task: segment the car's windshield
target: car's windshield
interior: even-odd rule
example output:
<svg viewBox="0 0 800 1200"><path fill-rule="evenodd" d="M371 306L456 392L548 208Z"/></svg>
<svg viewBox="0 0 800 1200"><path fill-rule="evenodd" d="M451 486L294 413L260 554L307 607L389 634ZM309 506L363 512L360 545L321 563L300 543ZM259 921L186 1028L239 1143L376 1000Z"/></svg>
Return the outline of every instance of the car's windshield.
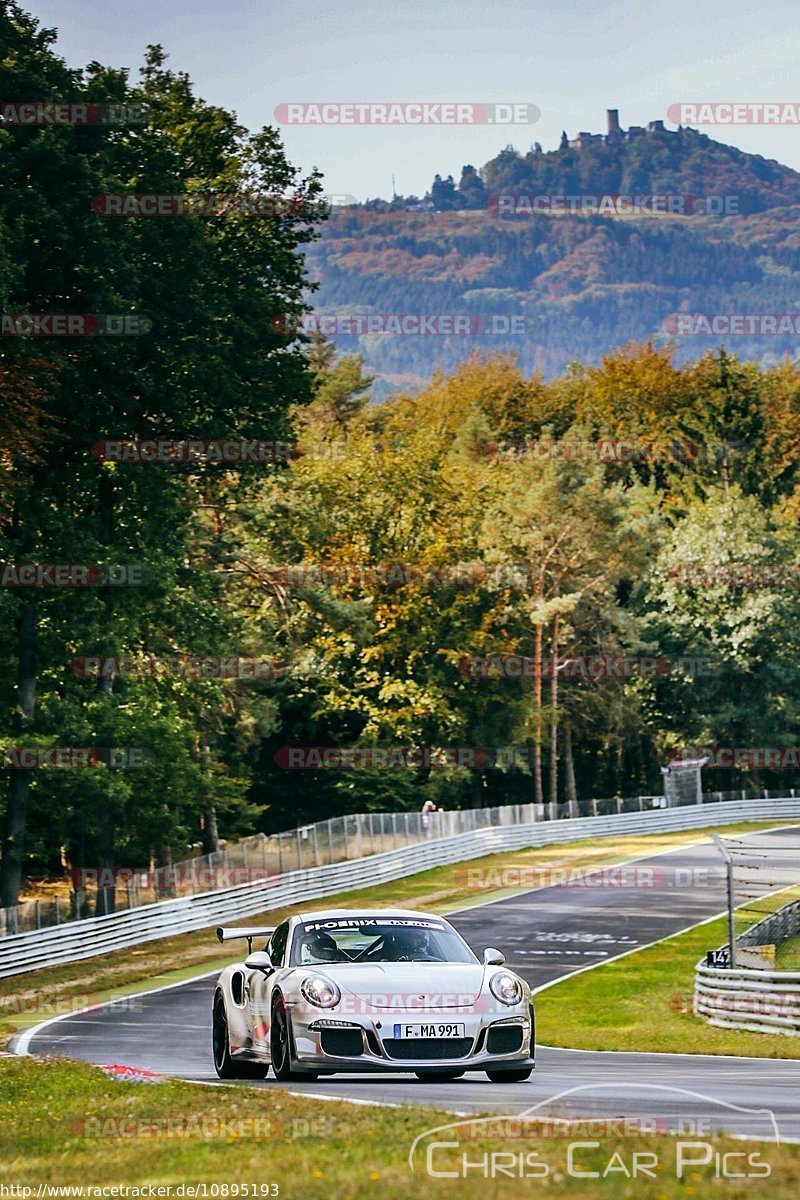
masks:
<svg viewBox="0 0 800 1200"><path fill-rule="evenodd" d="M444 922L426 918L384 917L375 918L355 916L351 918L333 918L304 922L298 925L294 935L291 961L293 965L309 965L321 963L432 962L475 963L477 959L459 935Z"/></svg>

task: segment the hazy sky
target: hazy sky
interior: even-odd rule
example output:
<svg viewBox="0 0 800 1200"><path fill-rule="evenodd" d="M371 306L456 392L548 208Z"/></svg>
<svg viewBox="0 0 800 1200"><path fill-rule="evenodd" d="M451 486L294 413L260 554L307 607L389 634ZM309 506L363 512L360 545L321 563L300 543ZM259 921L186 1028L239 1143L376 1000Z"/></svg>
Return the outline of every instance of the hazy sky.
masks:
<svg viewBox="0 0 800 1200"><path fill-rule="evenodd" d="M536 125L509 127L282 127L289 159L305 170L317 165L325 175L326 191L357 197L390 196L392 173L399 193L425 193L435 173L459 175L464 162L479 166L509 143L524 151L537 139L546 150L556 147L561 131L604 130L606 107L618 107L624 126L665 116L668 104L680 101L790 101L799 97L797 6L784 0L761 0L759 6L737 0L605 1L599 5L571 0L334 0L330 4L249 0L23 0L23 6L60 31L58 50L73 67L95 60L137 70L147 43L162 42L174 68L187 71L205 100L233 109L251 130L272 122L277 104L294 101L433 101L530 102L543 113ZM709 135L800 169L800 127L704 128Z"/></svg>

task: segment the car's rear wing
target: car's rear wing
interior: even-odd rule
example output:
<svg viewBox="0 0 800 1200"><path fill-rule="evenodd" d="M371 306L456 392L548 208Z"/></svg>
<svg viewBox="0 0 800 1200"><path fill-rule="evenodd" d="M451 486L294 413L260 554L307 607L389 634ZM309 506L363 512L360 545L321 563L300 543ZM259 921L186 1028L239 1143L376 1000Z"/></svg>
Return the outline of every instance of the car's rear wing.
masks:
<svg viewBox="0 0 800 1200"><path fill-rule="evenodd" d="M252 943L254 938L271 936L276 927L237 927L231 928L217 927L216 931L217 937L220 943L236 939L246 939L248 943L248 956L252 951Z"/></svg>

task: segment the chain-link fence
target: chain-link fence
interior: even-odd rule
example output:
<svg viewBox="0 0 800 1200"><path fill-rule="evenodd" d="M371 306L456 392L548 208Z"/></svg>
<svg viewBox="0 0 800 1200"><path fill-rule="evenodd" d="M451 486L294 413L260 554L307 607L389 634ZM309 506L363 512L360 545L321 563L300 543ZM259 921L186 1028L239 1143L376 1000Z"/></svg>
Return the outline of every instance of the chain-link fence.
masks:
<svg viewBox="0 0 800 1200"><path fill-rule="evenodd" d="M728 922L728 957L732 966L750 966L752 956L739 952L754 947L771 947L771 955L764 958L763 965L775 964L776 953L780 957L782 943L797 936L800 917L800 846L794 829L774 831L753 842L741 837L713 837L722 855L727 884ZM785 903L780 908L776 900L782 895Z"/></svg>

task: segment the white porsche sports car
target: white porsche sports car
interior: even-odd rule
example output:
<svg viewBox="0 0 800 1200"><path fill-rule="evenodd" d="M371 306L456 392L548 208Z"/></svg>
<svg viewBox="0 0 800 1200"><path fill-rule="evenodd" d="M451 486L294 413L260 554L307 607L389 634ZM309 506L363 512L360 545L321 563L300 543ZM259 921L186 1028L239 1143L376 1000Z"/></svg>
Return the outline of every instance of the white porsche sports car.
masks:
<svg viewBox="0 0 800 1200"><path fill-rule="evenodd" d="M213 1057L219 1078L265 1078L271 1065L277 1080L311 1079L340 1072L412 1072L422 1079L456 1079L468 1071L484 1071L493 1082L517 1082L528 1078L534 1066L534 1011L528 984L503 966L504 956L496 949L485 949L481 963L456 930L442 917L404 910L334 910L296 914L274 929L256 928L217 929L219 941L247 938L248 958L225 969L218 979L213 1002ZM253 941L269 937L264 949L253 951Z"/></svg>

